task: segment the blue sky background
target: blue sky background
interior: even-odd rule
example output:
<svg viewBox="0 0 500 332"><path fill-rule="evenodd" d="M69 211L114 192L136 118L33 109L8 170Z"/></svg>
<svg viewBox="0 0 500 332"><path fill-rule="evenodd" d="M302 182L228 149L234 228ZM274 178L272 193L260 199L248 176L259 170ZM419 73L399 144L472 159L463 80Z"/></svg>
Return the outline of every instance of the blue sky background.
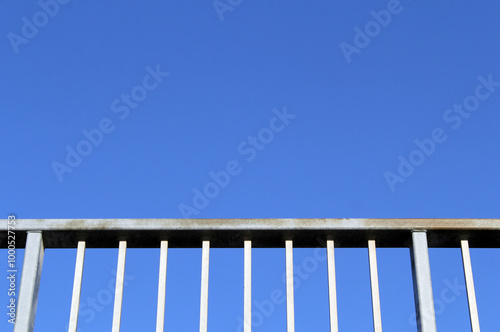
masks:
<svg viewBox="0 0 500 332"><path fill-rule="evenodd" d="M196 209L190 218L332 218L341 217L396 218L400 217L499 218L500 85L479 88L483 100L456 126L449 109L475 96L481 77L500 83L498 1L361 1L232 1L220 1L233 9L218 13L212 1L84 2L75 1L48 7L53 17L39 13L43 7L37 2L3 2L0 6L0 63L2 86L0 90L1 212L4 218L13 213L19 218L184 218L180 204ZM201 249L171 250L168 259L166 330L195 332L198 328ZM211 250L209 325L210 331L236 331L243 312L243 250ZM341 331L368 331L372 329L367 249L337 249L339 320ZM383 325L386 331L416 331L411 316L414 309L408 249L378 249ZM159 250L128 250L126 272L129 279L125 288L122 331L154 330ZM35 331L65 331L68 318L76 250L47 250L45 257ZM111 327L112 299L105 298L116 267L117 249L87 250L82 300L100 296L101 305L80 316L79 331L108 331ZM495 331L500 325L500 250L471 249L481 325L484 331ZM317 266L296 289L296 331L328 331L326 263L316 259ZM275 289L284 291L284 249L253 250L253 299L262 304ZM459 249L430 249L435 299L451 284L464 285ZM440 308L436 306L439 331L470 331L465 290L454 287L456 298ZM192 204L196 190L202 191L212 180L209 172L221 172L232 162L240 171L215 196L197 208ZM371 11L392 10L390 22L372 31L369 44L346 57L340 45L356 45L356 28L374 27ZM103 121L108 130L74 168L67 165L67 149L88 148L83 132L97 129ZM285 304L280 304L254 331L285 331ZM414 141L428 142L437 127L444 142L436 144L427 157ZM296 265L315 257L313 249L295 249ZM145 77L156 68L169 77L147 78L147 97L140 96ZM120 98L134 91L141 101L129 106ZM296 116L286 124L272 119L284 111ZM250 139L260 134L266 142L259 149L250 147ZM420 163L405 173L399 157ZM270 121L284 129L269 136ZM58 176L53 163L71 168ZM0 330L12 330L2 313ZM400 177L398 182L388 183L387 172ZM28 27L34 20L39 23L36 33ZM6 291L1 291L3 304L7 303ZM1 289L7 289L7 280L2 278Z"/></svg>

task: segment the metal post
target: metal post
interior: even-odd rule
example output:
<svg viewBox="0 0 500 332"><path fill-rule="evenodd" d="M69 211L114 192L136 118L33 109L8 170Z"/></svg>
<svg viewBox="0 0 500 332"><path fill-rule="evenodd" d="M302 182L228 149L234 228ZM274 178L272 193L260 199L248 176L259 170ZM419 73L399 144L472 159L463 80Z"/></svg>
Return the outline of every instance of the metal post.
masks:
<svg viewBox="0 0 500 332"><path fill-rule="evenodd" d="M251 257L252 243L249 239L244 242L244 332L251 332Z"/></svg>
<svg viewBox="0 0 500 332"><path fill-rule="evenodd" d="M76 259L74 279L72 299L71 306L69 326L68 331L71 332L76 332L77 330L79 309L81 292L83 272L85 252L86 245L85 241L79 241L78 244L77 255Z"/></svg>
<svg viewBox="0 0 500 332"><path fill-rule="evenodd" d="M159 275L158 292L157 311L157 315L156 332L163 332L164 330L165 303L166 297L166 288L167 266L167 261L168 241L161 241L160 256Z"/></svg>
<svg viewBox="0 0 500 332"><path fill-rule="evenodd" d="M331 332L338 332L338 322L337 305L336 282L335 264L334 251L334 240L327 240L327 253L328 267L329 295L330 317L330 328Z"/></svg>
<svg viewBox="0 0 500 332"><path fill-rule="evenodd" d="M370 277L371 282L372 304L373 319L374 329L375 332L382 332L382 325L381 312L380 301L379 288L378 273L376 251L376 245L375 240L368 240L369 257Z"/></svg>
<svg viewBox="0 0 500 332"><path fill-rule="evenodd" d="M207 332L208 308L208 292L209 270L209 259L210 241L202 241L202 268L201 285L200 308L200 332Z"/></svg>
<svg viewBox="0 0 500 332"><path fill-rule="evenodd" d="M127 245L127 241L119 241L119 249L117 269L114 306L112 326L112 332L120 332L121 314L123 298L123 292L125 269L126 253Z"/></svg>
<svg viewBox="0 0 500 332"><path fill-rule="evenodd" d="M471 321L472 332L480 332L480 328L477 307L475 292L473 277L471 262L468 240L461 240L461 246L463 262L467 293L468 298L470 319Z"/></svg>
<svg viewBox="0 0 500 332"><path fill-rule="evenodd" d="M287 303L287 332L295 332L294 317L294 293L293 270L293 240L285 240L286 252L286 291L287 297L286 295Z"/></svg>
<svg viewBox="0 0 500 332"><path fill-rule="evenodd" d="M38 231L27 232L27 235L22 273L19 291L17 313L16 318L16 322L14 326L14 332L32 332L34 328L35 318L38 296L44 253L44 248L42 236L42 233Z"/></svg>
<svg viewBox="0 0 500 332"><path fill-rule="evenodd" d="M418 332L437 332L434 305L432 287L430 266L426 231L412 231L412 244L410 252L411 253L412 269L417 320Z"/></svg>

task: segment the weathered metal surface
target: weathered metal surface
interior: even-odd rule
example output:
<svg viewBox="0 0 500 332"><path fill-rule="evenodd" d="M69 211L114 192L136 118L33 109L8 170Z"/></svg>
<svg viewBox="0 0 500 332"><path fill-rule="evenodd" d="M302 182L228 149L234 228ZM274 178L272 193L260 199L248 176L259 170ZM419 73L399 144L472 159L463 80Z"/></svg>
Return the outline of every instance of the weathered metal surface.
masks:
<svg viewBox="0 0 500 332"><path fill-rule="evenodd" d="M200 332L207 332L208 326L208 301L209 279L209 261L210 241L203 241L202 246L202 265L201 284L200 307Z"/></svg>
<svg viewBox="0 0 500 332"><path fill-rule="evenodd" d="M426 233L423 231L414 231L412 235L411 258L414 289L415 304L417 316L417 322L418 332L436 332L436 322L432 287L431 274L428 250Z"/></svg>
<svg viewBox="0 0 500 332"><path fill-rule="evenodd" d="M330 322L330 332L338 332L338 317L337 302L336 279L335 265L334 246L334 240L327 240L327 251L328 273L328 278L329 300Z"/></svg>
<svg viewBox="0 0 500 332"><path fill-rule="evenodd" d="M472 268L471 260L468 241L463 239L461 242L461 246L463 262L464 272L468 299L470 320L471 322L472 332L480 332L480 328L475 291Z"/></svg>
<svg viewBox="0 0 500 332"><path fill-rule="evenodd" d="M117 267L115 294L113 314L112 327L111 332L119 332L121 324L121 318L123 298L123 293L125 270L127 243L127 241L119 241L119 249Z"/></svg>
<svg viewBox="0 0 500 332"><path fill-rule="evenodd" d="M378 247L410 247L411 251L419 331L432 332L436 331L428 250L428 246L439 247L462 247L473 329L479 331L469 251L469 247L500 247L500 219L23 219L17 219L16 245L20 249L27 244L19 297L18 320L14 331L32 331L34 322L44 248L79 248L75 276L75 285L72 309L72 318L78 312L77 303L80 290L85 247L102 248L119 248L118 266L112 331L119 331L120 323L126 248L131 247L149 248L161 246L161 259L158 306L159 330L162 330L165 298L166 264L167 244L172 247L202 247L202 276L200 314L200 331L207 331L209 247L245 247L245 322L251 317L251 247L282 247L285 243L286 253L287 297L287 331L294 331L293 268L293 247L308 247L327 246L331 331L337 331L337 307L335 283L334 240L337 247L366 247L367 240L369 245L372 289L378 288L375 241ZM378 289L374 293L374 323L376 330L381 329ZM0 222L0 248L6 248L7 220ZM70 330L77 326L76 319L71 318ZM244 329L249 330L249 323Z"/></svg>
<svg viewBox="0 0 500 332"><path fill-rule="evenodd" d="M17 246L24 246L26 231L44 230L44 243L46 248L75 248L78 240L85 240L88 248L117 248L119 240L127 240L129 248L139 247L143 248L160 247L160 240L168 240L170 248L200 247L203 240L211 240L211 247L243 247L244 240L252 240L252 248L268 247L283 247L283 240L294 239L294 247L317 247L318 237L322 239L334 239L337 247L366 247L366 242L371 239L376 240L378 247L408 247L411 243L411 230L427 230L429 247L460 247L461 239L468 239L470 247L500 247L500 219L17 219ZM0 247L6 248L7 221L0 222Z"/></svg>
<svg viewBox="0 0 500 332"><path fill-rule="evenodd" d="M82 284L83 270L84 266L85 248L85 242L83 241L78 242L77 257L76 259L75 270L73 288L71 307L70 312L70 316L68 332L77 332L78 321L80 302Z"/></svg>
<svg viewBox="0 0 500 332"><path fill-rule="evenodd" d="M294 288L293 265L293 241L288 240L285 241L286 255L286 298L287 320L287 332L295 332L294 299Z"/></svg>
<svg viewBox="0 0 500 332"><path fill-rule="evenodd" d="M168 245L168 241L162 241L161 244L160 254L159 273L158 293L157 306L157 313L156 332L163 332L164 330L165 313L166 293L167 264Z"/></svg>
<svg viewBox="0 0 500 332"><path fill-rule="evenodd" d="M18 300L17 315L16 322L14 326L14 332L32 332L34 329L35 318L38 296L44 253L44 248L42 236L41 232L29 232L25 252Z"/></svg>
<svg viewBox="0 0 500 332"><path fill-rule="evenodd" d="M376 251L376 243L373 239L368 241L369 258L370 276L370 280L372 299L372 311L374 328L374 332L382 332L382 325L381 312L380 299L379 288L378 271Z"/></svg>
<svg viewBox="0 0 500 332"><path fill-rule="evenodd" d="M251 312L252 314L251 305L252 298L251 295L252 267L251 269L252 264L251 254L252 248L252 243L249 239L244 242L244 332L251 332Z"/></svg>

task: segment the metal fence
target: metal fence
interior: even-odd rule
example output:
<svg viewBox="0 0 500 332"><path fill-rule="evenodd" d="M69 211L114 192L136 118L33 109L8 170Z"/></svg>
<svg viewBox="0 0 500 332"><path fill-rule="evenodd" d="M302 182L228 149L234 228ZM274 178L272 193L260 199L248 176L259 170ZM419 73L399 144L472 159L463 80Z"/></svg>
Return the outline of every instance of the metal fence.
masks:
<svg viewBox="0 0 500 332"><path fill-rule="evenodd" d="M251 260L252 248L286 248L286 284L287 332L294 331L293 247L315 247L318 242L323 243L327 251L330 322L330 331L338 331L335 260L335 247L368 247L374 332L382 332L382 327L376 253L376 247L410 247L418 332L436 332L436 325L428 247L461 247L472 332L480 331L469 248L500 248L500 219L23 219L17 219L16 224L16 244L18 248L25 247L25 254L18 300L17 317L14 332L33 331L44 252L44 248L77 248L77 253L69 325L69 332L76 332L79 310L85 252L85 248L119 248L112 325L112 332L120 331L121 312L127 248L160 248L160 253L156 332L164 331L164 323L168 248L202 248L202 265L200 307L200 332L207 332L209 257L210 248L244 248L244 332L251 332ZM7 248L8 230L8 220L0 225L0 248Z"/></svg>

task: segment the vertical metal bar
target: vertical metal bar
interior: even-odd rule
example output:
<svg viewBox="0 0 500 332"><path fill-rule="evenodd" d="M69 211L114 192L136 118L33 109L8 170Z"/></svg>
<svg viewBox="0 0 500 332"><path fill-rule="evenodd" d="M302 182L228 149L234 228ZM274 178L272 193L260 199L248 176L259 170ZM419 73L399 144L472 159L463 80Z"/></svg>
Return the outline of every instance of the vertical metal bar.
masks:
<svg viewBox="0 0 500 332"><path fill-rule="evenodd" d="M251 262L251 257L252 243L249 239L244 242L244 332L251 332Z"/></svg>
<svg viewBox="0 0 500 332"><path fill-rule="evenodd" d="M437 332L432 287L430 266L426 231L412 231L412 244L410 252L411 254L412 268L414 291L417 319L418 332Z"/></svg>
<svg viewBox="0 0 500 332"><path fill-rule="evenodd" d="M19 291L17 313L14 328L14 332L32 332L34 328L35 317L38 297L38 293L42 269L44 253L44 248L42 236L42 232L28 232L27 235L22 273Z"/></svg>
<svg viewBox="0 0 500 332"><path fill-rule="evenodd" d="M83 273L84 261L86 245L85 241L79 241L77 248L77 254L75 268L74 280L72 298L69 325L68 332L76 332L77 330L80 299Z"/></svg>
<svg viewBox="0 0 500 332"><path fill-rule="evenodd" d="M294 293L293 270L293 240L285 240L286 252L286 277L287 311L287 332L295 332L294 317Z"/></svg>
<svg viewBox="0 0 500 332"><path fill-rule="evenodd" d="M208 308L208 292L209 270L209 259L210 241L202 241L202 266L201 285L200 308L200 332L207 332Z"/></svg>
<svg viewBox="0 0 500 332"><path fill-rule="evenodd" d="M380 301L379 288L378 273L376 251L376 245L375 240L369 240L368 243L369 258L370 276L371 283L372 303L373 320L374 328L374 332L382 332L382 325L381 312Z"/></svg>
<svg viewBox="0 0 500 332"><path fill-rule="evenodd" d="M116 284L115 289L114 309L113 313L112 332L120 332L121 314L123 298L123 291L125 268L127 241L119 241L119 250L117 266Z"/></svg>
<svg viewBox="0 0 500 332"><path fill-rule="evenodd" d="M477 307L475 292L473 277L469 246L468 240L461 240L461 246L463 262L467 293L468 298L470 319L471 321L472 332L480 332L480 328Z"/></svg>
<svg viewBox="0 0 500 332"><path fill-rule="evenodd" d="M330 317L330 332L338 332L338 323L337 304L336 281L335 265L334 248L334 240L327 240L327 253L328 267L329 295Z"/></svg>
<svg viewBox="0 0 500 332"><path fill-rule="evenodd" d="M161 241L160 255L159 274L158 292L157 311L157 315L156 332L163 332L164 330L165 303L166 297L166 287L167 265L168 241Z"/></svg>

